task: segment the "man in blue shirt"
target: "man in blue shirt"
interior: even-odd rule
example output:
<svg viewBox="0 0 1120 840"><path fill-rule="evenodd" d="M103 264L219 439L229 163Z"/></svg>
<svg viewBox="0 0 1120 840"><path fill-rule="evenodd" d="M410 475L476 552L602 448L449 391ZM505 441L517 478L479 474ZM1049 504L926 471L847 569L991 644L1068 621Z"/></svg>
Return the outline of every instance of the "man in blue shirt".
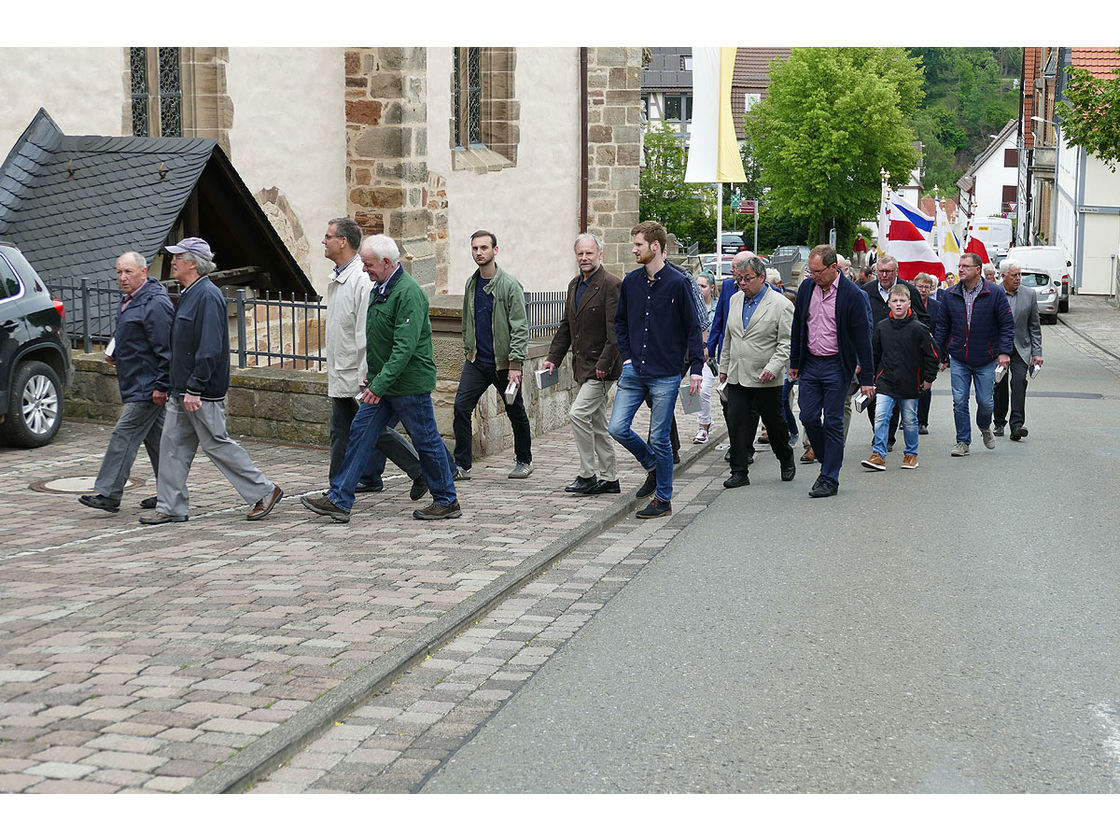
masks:
<svg viewBox="0 0 1120 840"><path fill-rule="evenodd" d="M654 518L671 514L673 456L669 434L683 369L687 363L690 376L690 393L696 394L701 387L704 358L702 329L692 297L693 293L689 278L664 260L668 234L661 224L647 220L632 228L633 253L640 266L623 279L615 322L619 351L623 366L609 426L610 435L633 454L647 471L647 479L635 495L639 498L654 495L647 507L637 513L638 519ZM648 396L652 399L649 444L631 429L632 419Z"/></svg>

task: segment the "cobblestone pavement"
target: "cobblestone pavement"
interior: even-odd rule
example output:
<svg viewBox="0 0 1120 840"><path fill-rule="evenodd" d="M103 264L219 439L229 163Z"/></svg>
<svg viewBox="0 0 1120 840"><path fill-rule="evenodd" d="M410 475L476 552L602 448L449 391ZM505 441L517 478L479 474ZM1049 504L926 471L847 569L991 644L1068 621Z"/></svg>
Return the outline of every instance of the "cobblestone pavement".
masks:
<svg viewBox="0 0 1120 840"><path fill-rule="evenodd" d="M560 491L578 471L567 428L534 440L534 473L526 480L508 480L512 451L476 461L473 479L458 486L463 518L426 524L412 519L407 477L389 472L384 493L360 496L348 526L315 516L299 504L298 494L323 488L327 451L246 440L245 446L259 467L285 489L285 497L266 521L246 522L248 507L201 453L191 472L192 515L188 523L149 527L138 525L138 500L154 493L149 464L142 453L132 474L146 482L126 491L120 514L110 515L80 506L76 493L90 491L111 427L67 420L55 442L38 450L0 449L0 515L4 524L0 568L0 792L179 791L281 731L352 677L430 628L528 558L542 556L573 531L634 507L633 491L645 475L626 452L619 450L623 496L580 497ZM32 483L54 478L79 479L69 494L32 491ZM704 447L689 445L696 419L680 417L686 463Z"/></svg>
<svg viewBox="0 0 1120 840"><path fill-rule="evenodd" d="M1097 360L1114 374L1120 375L1120 310L1110 304L1105 296L1073 295L1071 299L1069 312L1058 316L1060 325L1067 328L1067 332L1063 334L1075 348ZM1044 341L1047 334L1044 330Z"/></svg>
<svg viewBox="0 0 1120 840"><path fill-rule="evenodd" d="M420 791L427 777L460 747L586 623L720 493L727 471L719 452L706 454L675 486L674 516L646 523L627 518L573 550L470 627L395 680L393 684L292 757L285 764L248 789L248 793L399 793ZM1120 376L1120 361L1062 324L1044 327L1044 342L1064 341ZM1110 329L1120 340L1120 312L1099 304L1078 324L1102 343L1108 341ZM759 466L752 470L752 485L778 481L777 468L768 476L764 446ZM817 473L815 465L800 465L795 485L806 486ZM1085 298L1078 298L1070 316L1079 318Z"/></svg>

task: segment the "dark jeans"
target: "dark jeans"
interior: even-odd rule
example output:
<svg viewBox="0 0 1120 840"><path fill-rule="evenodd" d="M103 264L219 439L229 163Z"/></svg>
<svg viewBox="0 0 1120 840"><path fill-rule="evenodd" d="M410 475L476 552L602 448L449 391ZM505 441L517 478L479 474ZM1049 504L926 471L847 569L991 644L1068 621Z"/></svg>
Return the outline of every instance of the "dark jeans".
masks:
<svg viewBox="0 0 1120 840"><path fill-rule="evenodd" d="M1010 425L1013 432L1025 424L1025 394L1028 383L1028 366L1017 352L1011 354L1010 369L1003 379L994 385L994 425L1003 427L1008 419L1009 397L1010 390Z"/></svg>
<svg viewBox="0 0 1120 840"><path fill-rule="evenodd" d="M783 413L786 421L788 432L790 437L797 435L799 431L794 412L791 403L790 395L794 384L787 378L783 384L781 397Z"/></svg>
<svg viewBox="0 0 1120 840"><path fill-rule="evenodd" d="M930 407L931 403L932 389L920 393L918 400L918 421L919 425L928 425Z"/></svg>
<svg viewBox="0 0 1120 840"><path fill-rule="evenodd" d="M766 429L770 446L782 465L786 466L792 463L794 453L788 442L788 427L783 416L781 405L782 388L776 387L748 388L729 382L725 390L728 398L727 405L728 429L731 445L731 473L745 476L748 472L748 445L754 438L760 416Z"/></svg>
<svg viewBox="0 0 1120 840"><path fill-rule="evenodd" d="M379 485L387 457L413 480L422 475L417 452L407 439L393 428L400 421L395 415L388 418L391 422L379 438L359 483ZM331 397L332 407L330 419L330 456L329 479L333 483L342 465L349 441L351 424L358 410L358 403L351 397Z"/></svg>
<svg viewBox="0 0 1120 840"><path fill-rule="evenodd" d="M527 464L532 463L531 442L531 427L524 405L522 392L520 389L513 404L505 403L504 393L508 383L508 371L480 365L465 359L454 403L454 414L453 425L455 441L454 463L465 469L470 469L473 462L472 451L472 414L480 399L489 387L494 387L503 403L512 426L516 461Z"/></svg>
<svg viewBox="0 0 1120 840"><path fill-rule="evenodd" d="M838 476L842 466L844 447L844 407L848 397L850 378L845 376L839 360L807 356L799 373L799 396L800 418L817 461L821 463L820 477L835 486L839 485Z"/></svg>

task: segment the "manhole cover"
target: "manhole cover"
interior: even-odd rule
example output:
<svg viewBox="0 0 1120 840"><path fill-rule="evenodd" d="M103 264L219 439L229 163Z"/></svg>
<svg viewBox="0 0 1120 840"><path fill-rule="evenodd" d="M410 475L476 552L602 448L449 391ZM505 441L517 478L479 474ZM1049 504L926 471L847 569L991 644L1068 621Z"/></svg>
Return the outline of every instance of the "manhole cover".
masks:
<svg viewBox="0 0 1120 840"><path fill-rule="evenodd" d="M90 494L94 492L95 476L80 476L78 477L58 477L38 480L29 485L29 489L39 492L66 494ZM142 485L144 481L129 478L124 486L126 490Z"/></svg>

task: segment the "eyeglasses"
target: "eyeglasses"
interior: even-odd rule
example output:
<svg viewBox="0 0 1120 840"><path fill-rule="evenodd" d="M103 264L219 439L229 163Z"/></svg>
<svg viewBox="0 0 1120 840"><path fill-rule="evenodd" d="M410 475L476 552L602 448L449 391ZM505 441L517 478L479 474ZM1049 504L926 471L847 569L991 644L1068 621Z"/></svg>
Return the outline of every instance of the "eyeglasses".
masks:
<svg viewBox="0 0 1120 840"><path fill-rule="evenodd" d="M341 235L331 234L326 234L323 239L344 239L345 237Z"/></svg>
<svg viewBox="0 0 1120 840"><path fill-rule="evenodd" d="M813 276L818 276L829 270L835 268L835 264L830 266L825 266L824 268L817 270L809 269L809 273Z"/></svg>

